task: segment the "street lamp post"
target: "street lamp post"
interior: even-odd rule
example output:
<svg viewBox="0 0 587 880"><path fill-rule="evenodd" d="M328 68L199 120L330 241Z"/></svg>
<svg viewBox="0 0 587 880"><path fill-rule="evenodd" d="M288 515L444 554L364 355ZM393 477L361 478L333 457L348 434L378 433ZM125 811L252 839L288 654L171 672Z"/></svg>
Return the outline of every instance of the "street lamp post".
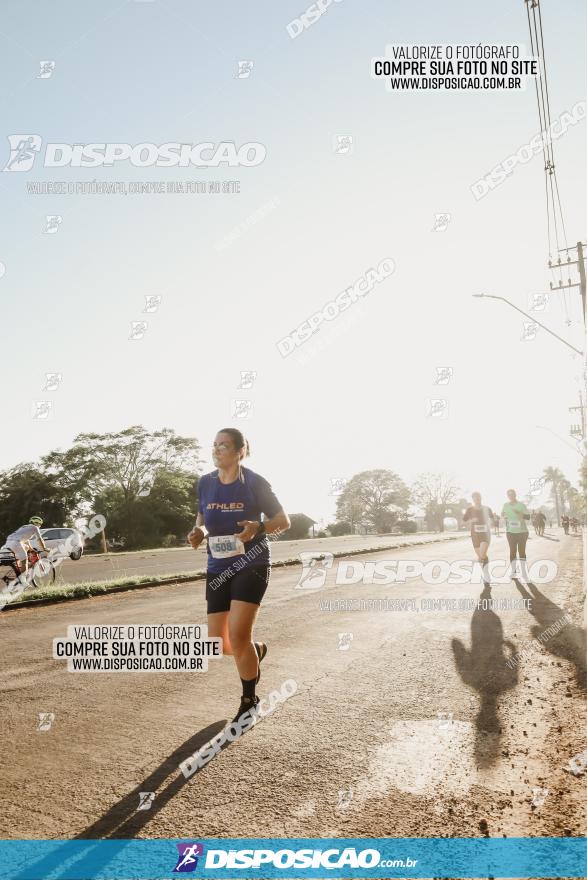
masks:
<svg viewBox="0 0 587 880"><path fill-rule="evenodd" d="M522 314L531 321L545 330L577 354L583 355L583 352L575 347L563 338L528 314L506 298L489 294L482 293L480 294L473 294L474 297L479 298L491 298L497 300L501 300Z"/></svg>

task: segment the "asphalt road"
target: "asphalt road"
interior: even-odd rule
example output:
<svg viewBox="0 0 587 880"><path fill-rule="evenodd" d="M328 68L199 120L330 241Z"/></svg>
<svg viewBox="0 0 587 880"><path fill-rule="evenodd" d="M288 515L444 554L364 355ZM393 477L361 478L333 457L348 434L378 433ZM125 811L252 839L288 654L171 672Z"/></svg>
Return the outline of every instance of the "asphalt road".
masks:
<svg viewBox="0 0 587 880"><path fill-rule="evenodd" d="M220 730L239 704L239 682L231 657L212 661L208 673L68 674L64 662L52 660L52 638L64 635L69 624L205 623L204 591L201 581L0 614L2 762L1 812L4 838L280 836L506 836L587 834L586 779L565 773L562 765L587 747L587 673L582 613L581 540L558 532L529 542L529 559L549 558L559 566L553 583L525 588L510 582L491 587L492 598L532 599L532 610L423 610L423 599L480 598L480 585L426 585L420 580L389 586L334 586L335 566L321 590L297 589L299 568L275 569L255 634L269 643L259 693L266 694L293 678L298 691L270 716L218 754L207 766L186 781L177 765ZM470 540L462 540L364 556L360 560L471 560ZM415 600L415 610L324 610L330 600L385 599ZM508 668L507 659L566 612L574 619L561 632L525 653L518 668ZM156 793L150 810L137 811L140 791ZM493 541L490 557L503 558L506 542L501 538ZM55 714L49 730L37 730L39 713ZM352 633L349 650L341 650L339 633Z"/></svg>
<svg viewBox="0 0 587 880"><path fill-rule="evenodd" d="M206 566L206 553L204 545L196 551L188 546L183 548L157 549L133 552L83 556L78 562L67 559L58 567L56 583L76 583L101 581L132 576L163 575L204 570ZM272 556L275 561L297 557L301 551L313 550L337 552L367 548L446 537L452 533L437 535L430 533L422 533L413 536L389 535L384 536L370 535L366 536L354 535L322 539L277 541L272 543Z"/></svg>

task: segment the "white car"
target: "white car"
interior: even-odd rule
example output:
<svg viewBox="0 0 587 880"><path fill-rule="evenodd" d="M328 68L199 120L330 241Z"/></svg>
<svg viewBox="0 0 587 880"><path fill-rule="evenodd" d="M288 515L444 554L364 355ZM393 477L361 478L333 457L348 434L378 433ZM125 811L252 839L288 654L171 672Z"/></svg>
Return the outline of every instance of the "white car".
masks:
<svg viewBox="0 0 587 880"><path fill-rule="evenodd" d="M55 528L41 528L40 531L46 546L51 550L57 551L56 555L62 557L68 556L73 560L78 560L82 557L84 542L82 535L75 529L63 527Z"/></svg>

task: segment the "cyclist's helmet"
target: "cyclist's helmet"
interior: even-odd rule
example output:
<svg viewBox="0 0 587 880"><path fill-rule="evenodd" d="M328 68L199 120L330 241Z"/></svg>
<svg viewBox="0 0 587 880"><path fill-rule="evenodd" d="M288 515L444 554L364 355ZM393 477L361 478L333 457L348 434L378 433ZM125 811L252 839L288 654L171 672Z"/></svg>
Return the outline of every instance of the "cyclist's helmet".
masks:
<svg viewBox="0 0 587 880"><path fill-rule="evenodd" d="M36 516L32 516L29 521L30 523L35 525L39 528L43 523L43 519L40 517Z"/></svg>

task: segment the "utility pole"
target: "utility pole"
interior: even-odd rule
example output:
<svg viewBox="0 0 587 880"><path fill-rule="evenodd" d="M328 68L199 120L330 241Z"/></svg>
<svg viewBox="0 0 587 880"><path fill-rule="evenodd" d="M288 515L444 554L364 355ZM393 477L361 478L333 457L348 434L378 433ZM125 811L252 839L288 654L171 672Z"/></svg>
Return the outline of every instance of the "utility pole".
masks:
<svg viewBox="0 0 587 880"><path fill-rule="evenodd" d="M579 288L585 332L585 340L583 348L583 393L580 393L580 407L570 407L570 411L580 411L580 425L584 470L587 450L587 437L585 413L585 406L583 400L583 395L587 395L587 278L584 249L587 245L579 240L576 245L559 250L559 256L556 262L549 260L548 265L550 269L561 269L565 266L569 267L573 265L577 266L579 277L579 283L571 283L570 276L565 286L560 279L558 285L549 284L551 291L564 290L571 288ZM578 437L579 424L571 429L572 436ZM577 259L572 261L568 252L574 250L577 254ZM561 253L567 253L567 259L563 262L560 257Z"/></svg>
<svg viewBox="0 0 587 880"><path fill-rule="evenodd" d="M579 406L569 407L569 412L580 412L580 424L572 426L570 434L572 436L583 441L587 440L586 423L586 419L585 414L586 408L583 402L583 394L579 391Z"/></svg>
<svg viewBox="0 0 587 880"><path fill-rule="evenodd" d="M577 246L578 261L577 259L580 279L580 289L582 301L584 322L586 317L586 298L587 286L585 266L583 246L583 242L578 242L576 248Z"/></svg>
<svg viewBox="0 0 587 880"><path fill-rule="evenodd" d="M559 256L556 262L549 260L548 265L549 269L554 270L577 265L579 273L579 283L572 283L569 277L567 284L563 284L561 279L557 286L550 282L550 291L566 290L579 287L581 296L583 319L585 323L587 308L586 304L587 286L584 252L585 243L579 241L576 246L559 250L559 254L565 252L567 253L567 259L564 263ZM577 260L572 261L568 254L569 250L577 250Z"/></svg>

